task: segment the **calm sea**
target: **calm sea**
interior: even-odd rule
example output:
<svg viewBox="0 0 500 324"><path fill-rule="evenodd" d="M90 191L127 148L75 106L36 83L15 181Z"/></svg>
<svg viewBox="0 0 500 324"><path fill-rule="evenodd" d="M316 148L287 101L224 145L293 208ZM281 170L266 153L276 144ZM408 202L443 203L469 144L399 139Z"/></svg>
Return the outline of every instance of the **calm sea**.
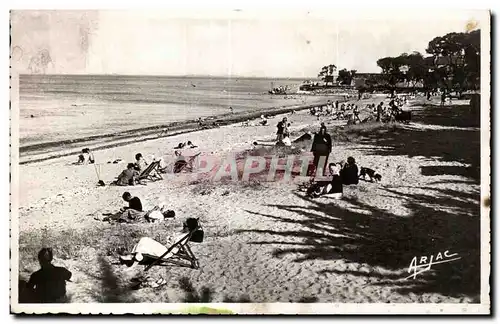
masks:
<svg viewBox="0 0 500 324"><path fill-rule="evenodd" d="M272 86L289 85L294 92L304 80L292 79L265 79L251 78L134 76L98 75L21 75L20 80L20 146L26 145L80 138L95 135L112 134L131 129L167 124L173 122L228 113L231 106L235 112L264 108L278 107L310 102L308 98L298 97L286 99L282 96L271 96L267 92Z"/></svg>

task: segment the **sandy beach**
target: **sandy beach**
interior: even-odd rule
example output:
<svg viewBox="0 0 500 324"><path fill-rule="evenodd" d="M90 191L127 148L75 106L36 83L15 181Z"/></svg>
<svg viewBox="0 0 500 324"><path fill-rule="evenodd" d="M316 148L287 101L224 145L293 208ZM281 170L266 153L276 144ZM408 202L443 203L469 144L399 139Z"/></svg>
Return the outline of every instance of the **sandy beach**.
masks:
<svg viewBox="0 0 500 324"><path fill-rule="evenodd" d="M28 280L30 274L38 269L36 254L42 246L53 246L56 264L72 270L73 280L66 286L72 303L101 302L183 302L187 301L304 302L470 303L479 301L480 230L479 125L467 120L468 103L456 101L445 108L418 98L405 107L414 113L411 124L366 124L347 126L345 121L333 121L326 117L317 118L304 111L286 115L291 122L292 140L308 130L317 131L321 122L325 122L333 139L333 150L329 161L343 161L353 155L359 165L374 169L382 175L381 183L362 181L356 186L345 186L343 200L327 198L309 199L293 182L210 182L165 173L163 180L133 187L97 186L98 177L109 184L127 165L107 163L119 158L130 163L138 151L148 159L153 155L172 163L176 144L189 140L198 146L198 151L222 157L231 152L254 150L253 141L272 143L281 114L269 120L269 126L259 126L254 119L247 128L240 123L103 149L95 152L96 165L72 165L77 156L68 156L20 166L19 191L20 279ZM142 266L130 269L117 263L119 248L130 249L144 235L160 241L180 231L183 220L189 217L199 218L205 231L204 242L190 244L201 265L199 270L171 266L153 268L145 274ZM176 212L176 218L159 224L113 224L97 221L93 217L107 211L114 211L125 205L120 196L125 190L140 198L146 210L163 203ZM414 279L408 279L408 268L413 257L436 255L446 251L459 254L460 260L434 265L432 269ZM131 279L148 274L154 280L162 278L168 282L160 288L130 289ZM375 100L368 99L359 102L360 108Z"/></svg>

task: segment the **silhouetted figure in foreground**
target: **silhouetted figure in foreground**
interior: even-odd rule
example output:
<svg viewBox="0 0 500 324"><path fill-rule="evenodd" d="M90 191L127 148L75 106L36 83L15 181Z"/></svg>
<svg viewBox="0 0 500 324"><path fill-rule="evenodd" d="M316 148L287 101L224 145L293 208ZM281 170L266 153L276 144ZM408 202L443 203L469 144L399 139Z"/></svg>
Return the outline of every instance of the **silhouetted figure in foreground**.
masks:
<svg viewBox="0 0 500 324"><path fill-rule="evenodd" d="M32 274L26 286L26 288L32 292L33 300L34 303L63 303L67 302L66 291L66 281L70 281L72 274L70 271L63 267L57 267L52 264L53 257L52 248L42 248L38 254L38 258L41 268L41 269Z"/></svg>

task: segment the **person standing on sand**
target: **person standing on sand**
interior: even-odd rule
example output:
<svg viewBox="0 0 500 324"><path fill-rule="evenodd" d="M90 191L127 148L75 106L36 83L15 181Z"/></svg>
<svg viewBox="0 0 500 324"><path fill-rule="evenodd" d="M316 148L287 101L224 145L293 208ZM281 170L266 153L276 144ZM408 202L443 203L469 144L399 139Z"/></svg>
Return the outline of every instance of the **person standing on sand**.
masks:
<svg viewBox="0 0 500 324"><path fill-rule="evenodd" d="M380 103L377 107L377 116L376 121L379 122L381 121L381 117L383 110L382 104L384 103Z"/></svg>
<svg viewBox="0 0 500 324"><path fill-rule="evenodd" d="M287 119L285 116L277 125L277 137L276 141L279 143L281 143L283 141L284 135L287 131Z"/></svg>
<svg viewBox="0 0 500 324"><path fill-rule="evenodd" d="M32 292L36 303L62 303L67 302L66 291L66 281L70 281L72 274L70 271L63 267L57 267L52 264L53 256L52 248L42 248L38 254L38 258L41 269L32 274L26 286L29 292Z"/></svg>
<svg viewBox="0 0 500 324"><path fill-rule="evenodd" d="M332 148L332 141L331 136L327 132L326 127L322 122L319 132L314 135L311 151L314 157L313 162L313 168L309 175L314 175L314 172L317 172L318 168L320 169L320 174L324 175L325 171L325 167L327 164L328 158L331 152ZM319 165L321 157L325 159L321 165Z"/></svg>
<svg viewBox="0 0 500 324"><path fill-rule="evenodd" d="M361 122L359 115L359 110L357 105L354 106L353 114L354 118L354 122L359 121L360 124Z"/></svg>

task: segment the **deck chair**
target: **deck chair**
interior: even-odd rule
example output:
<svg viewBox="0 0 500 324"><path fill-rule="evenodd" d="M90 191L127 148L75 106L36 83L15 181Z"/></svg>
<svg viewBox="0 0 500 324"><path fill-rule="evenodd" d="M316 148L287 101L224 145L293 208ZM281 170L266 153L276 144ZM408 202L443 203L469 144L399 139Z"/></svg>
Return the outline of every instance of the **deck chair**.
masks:
<svg viewBox="0 0 500 324"><path fill-rule="evenodd" d="M191 241L202 243L203 238L195 237L201 231L201 227L197 226L196 228L185 235L171 246L167 250L162 256L158 257L149 256L147 257L154 260L146 266L145 271L147 271L155 265L160 265L165 266L171 264L177 265L183 267L189 267L195 269L199 269L199 264L198 260L193 253L188 243Z"/></svg>
<svg viewBox="0 0 500 324"><path fill-rule="evenodd" d="M150 180L154 182L154 181L161 180L163 179L160 173L160 161L155 161L153 162L147 166L147 168L142 171L138 178L138 180Z"/></svg>
<svg viewBox="0 0 500 324"><path fill-rule="evenodd" d="M184 171L187 172L192 172L193 170L193 163L197 157L202 153L200 152L193 156L189 157L190 158L186 161L187 160L180 160L175 163L173 169L173 173L180 173Z"/></svg>

